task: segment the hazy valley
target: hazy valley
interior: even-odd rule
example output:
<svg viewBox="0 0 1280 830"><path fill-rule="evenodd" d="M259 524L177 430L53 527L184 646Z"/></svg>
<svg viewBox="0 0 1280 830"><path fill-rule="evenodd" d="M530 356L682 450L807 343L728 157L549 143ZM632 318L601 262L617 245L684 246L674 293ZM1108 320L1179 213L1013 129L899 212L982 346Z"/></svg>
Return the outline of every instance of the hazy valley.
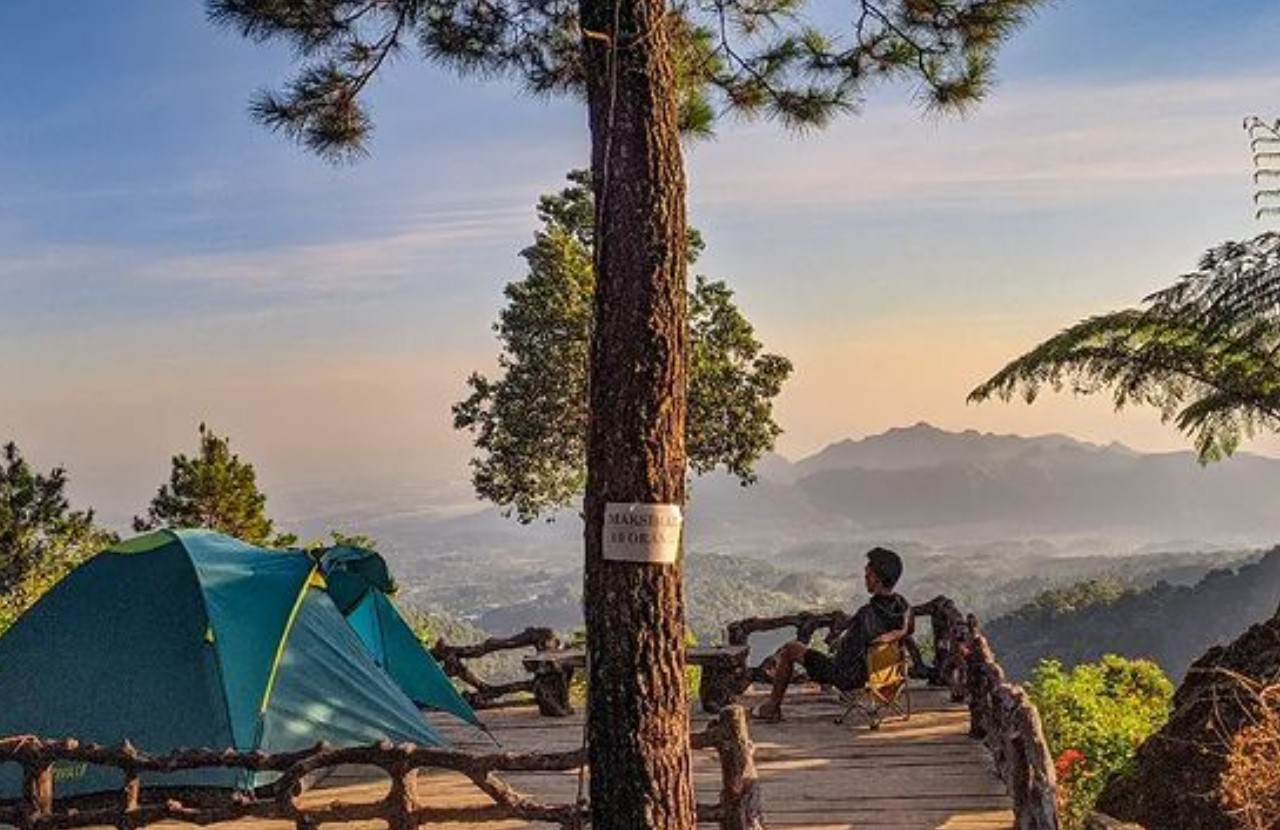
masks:
<svg viewBox="0 0 1280 830"><path fill-rule="evenodd" d="M862 595L860 553L874 544L889 544L905 554L909 566L901 590L916 602L944 592L988 620L1019 608L1044 592L1094 578L1137 591L1158 584L1191 586L1213 569L1254 563L1280 536L1280 515L1273 506L1280 489L1280 461L1247 455L1202 468L1190 453L1142 454L1119 445L1097 446L1057 435L1031 438L950 432L919 424L856 441L842 441L795 463L774 455L760 463L760 480L748 488L721 474L693 481L686 529L688 622L703 642L718 639L727 620L806 608L851 606ZM315 536L332 527L376 538L395 566L403 604L469 623L496 635L539 624L567 632L581 626L580 521L567 511L553 521L522 525L467 500L460 489L404 487L351 498L320 490L276 499L283 523Z"/></svg>

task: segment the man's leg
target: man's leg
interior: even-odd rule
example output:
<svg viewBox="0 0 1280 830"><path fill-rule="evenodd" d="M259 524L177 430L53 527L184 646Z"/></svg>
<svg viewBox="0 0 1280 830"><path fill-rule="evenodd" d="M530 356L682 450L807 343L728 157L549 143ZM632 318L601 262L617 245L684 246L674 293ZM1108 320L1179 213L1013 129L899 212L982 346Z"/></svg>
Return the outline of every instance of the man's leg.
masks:
<svg viewBox="0 0 1280 830"><path fill-rule="evenodd" d="M773 683L769 699L756 710L762 718L779 718L781 714L781 705L793 674L795 664L802 661L805 653L808 649L806 645L797 641L793 641L784 645L774 654L775 662L773 673Z"/></svg>

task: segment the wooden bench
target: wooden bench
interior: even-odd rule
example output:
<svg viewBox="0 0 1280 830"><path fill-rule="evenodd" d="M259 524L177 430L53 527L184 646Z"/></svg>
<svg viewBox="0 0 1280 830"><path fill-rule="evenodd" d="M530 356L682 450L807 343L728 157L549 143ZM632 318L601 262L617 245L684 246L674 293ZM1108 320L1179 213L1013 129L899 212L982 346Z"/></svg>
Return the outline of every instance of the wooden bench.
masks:
<svg viewBox="0 0 1280 830"><path fill-rule="evenodd" d="M716 647L689 647L686 651L686 664L700 666L703 670L700 685L699 698L703 711L713 715L728 705L749 686L749 675L747 669L748 648L742 644ZM585 650L581 649L557 649L540 651L523 659L524 667L533 674L532 690L542 715L556 717L567 716L573 712L570 702L570 689L574 672L586 666Z"/></svg>

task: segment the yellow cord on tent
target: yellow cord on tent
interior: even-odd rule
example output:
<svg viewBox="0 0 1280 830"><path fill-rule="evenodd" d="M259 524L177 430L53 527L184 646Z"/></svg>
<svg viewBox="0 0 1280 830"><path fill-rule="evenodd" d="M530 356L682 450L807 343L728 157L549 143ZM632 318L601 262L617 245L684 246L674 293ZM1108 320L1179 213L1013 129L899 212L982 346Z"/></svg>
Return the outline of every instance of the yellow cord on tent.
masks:
<svg viewBox="0 0 1280 830"><path fill-rule="evenodd" d="M319 569L319 565L315 565L305 580L288 617L279 639L259 710L259 718L263 717L267 711L288 640L309 590L313 588L324 590L327 584Z"/></svg>

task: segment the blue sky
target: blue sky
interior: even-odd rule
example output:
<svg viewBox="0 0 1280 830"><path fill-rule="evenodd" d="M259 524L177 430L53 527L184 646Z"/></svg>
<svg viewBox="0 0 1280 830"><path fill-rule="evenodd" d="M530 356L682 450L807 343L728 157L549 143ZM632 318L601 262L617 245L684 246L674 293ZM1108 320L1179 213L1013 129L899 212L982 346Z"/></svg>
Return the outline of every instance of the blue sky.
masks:
<svg viewBox="0 0 1280 830"><path fill-rule="evenodd" d="M257 463L268 486L287 488L347 475L408 480L464 479L466 444L447 424L467 371L493 365L491 323L534 227L532 202L586 156L585 116L574 102L530 100L503 82L462 81L407 56L376 83L371 101L378 124L370 157L354 167L329 167L249 121L245 104L252 91L287 78L292 56L211 27L193 0L79 0L54 16L37 0L0 4L0 74L9 79L0 124L0 438L13 438L40 465L67 464L83 498L114 512L138 510L163 477L170 454L194 445L196 422L206 418ZM1150 413L1112 414L1101 400L965 407L963 393L1021 349L1085 314L1133 302L1182 273L1208 245L1264 230L1251 216L1244 115L1280 116L1280 76L1271 53L1280 31L1280 9L1261 0L1061 0L1007 45L993 97L966 120L920 118L905 89L876 90L860 115L804 139L763 124L724 123L716 140L688 147L692 218L710 243L699 270L730 279L766 344L793 357L798 371L779 404L783 451L795 457L840 439L923 419L954 428L1063 432L1157 449L1182 446Z"/></svg>

